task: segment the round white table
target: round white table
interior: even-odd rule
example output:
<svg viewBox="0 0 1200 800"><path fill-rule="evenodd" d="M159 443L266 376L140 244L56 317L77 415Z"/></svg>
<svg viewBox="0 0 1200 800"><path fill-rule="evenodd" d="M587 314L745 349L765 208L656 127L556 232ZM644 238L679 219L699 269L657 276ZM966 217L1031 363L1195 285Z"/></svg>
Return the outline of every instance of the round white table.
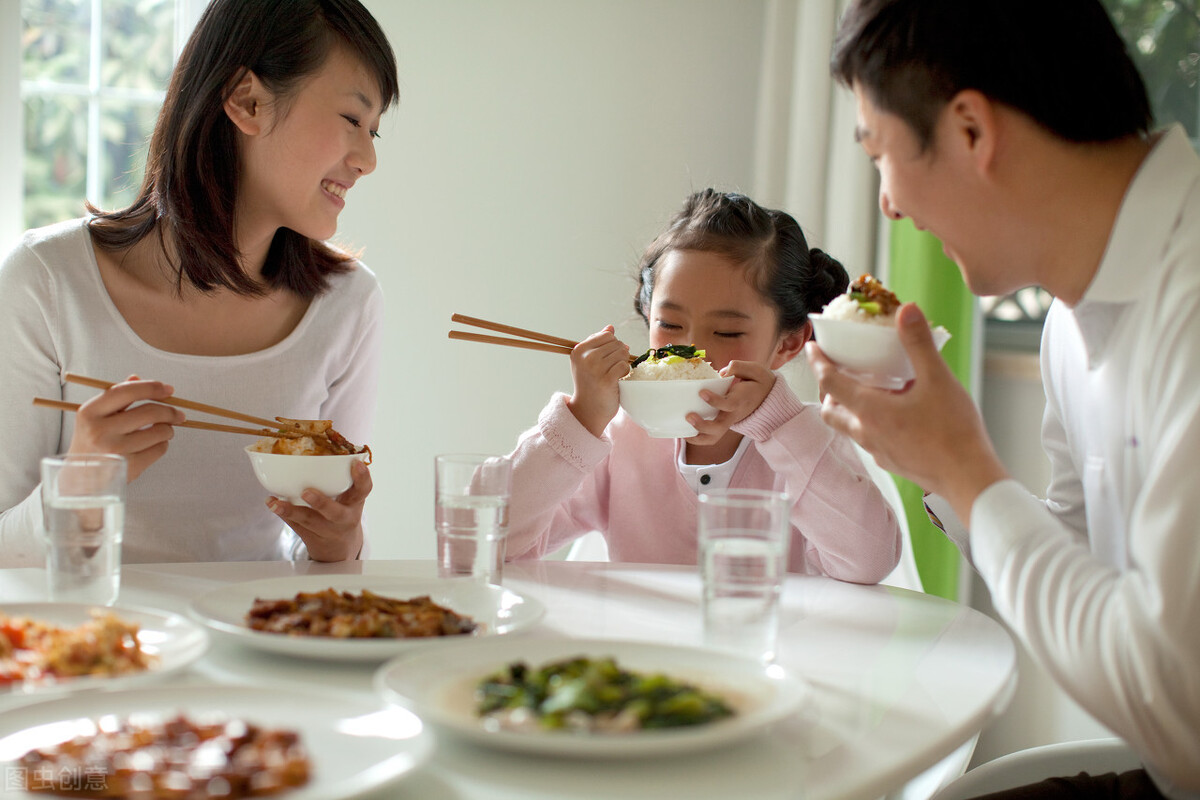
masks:
<svg viewBox="0 0 1200 800"><path fill-rule="evenodd" d="M824 578L789 576L784 589L778 662L811 683L813 701L765 735L722 749L660 759L612 761L565 760L492 751L440 734L432 761L370 798L419 798L423 800L548 800L612 798L743 798L872 799L896 789L977 735L1007 704L1015 684L1015 649L1007 632L993 620L970 608L898 588L853 585ZM700 644L699 579L694 567L545 561L506 565L503 585L541 600L548 610L540 625L520 635L618 639L682 645ZM147 606L185 613L191 599L222 584L297 574L369 574L429 578L437 574L432 561L369 561L332 564L261 562L125 565L119 605ZM373 697L372 677L377 665L304 660L263 653L214 634L208 652L185 672L163 679L180 683L265 684L314 692L337 690ZM0 603L44 601L46 584L41 569L0 569ZM0 713L20 714L19 700L0 698Z"/></svg>

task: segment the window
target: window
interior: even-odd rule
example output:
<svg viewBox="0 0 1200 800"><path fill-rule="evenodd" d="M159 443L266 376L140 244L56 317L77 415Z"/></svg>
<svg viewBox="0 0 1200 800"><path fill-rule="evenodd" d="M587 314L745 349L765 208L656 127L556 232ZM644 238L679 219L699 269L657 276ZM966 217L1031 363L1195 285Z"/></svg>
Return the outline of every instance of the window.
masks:
<svg viewBox="0 0 1200 800"><path fill-rule="evenodd" d="M130 204L141 182L147 144L176 56L204 4L195 0L20 0L20 83L23 192L20 198L22 228L37 227L83 214L82 197L105 210Z"/></svg>
<svg viewBox="0 0 1200 800"><path fill-rule="evenodd" d="M1162 128L1177 123L1182 124L1200 152L1200 0L1101 0L1127 44L1148 89L1156 127ZM1037 349L1042 323L1052 298L1043 289L1027 288L1008 296L983 298L981 302L987 323L986 335L989 345L1022 349Z"/></svg>

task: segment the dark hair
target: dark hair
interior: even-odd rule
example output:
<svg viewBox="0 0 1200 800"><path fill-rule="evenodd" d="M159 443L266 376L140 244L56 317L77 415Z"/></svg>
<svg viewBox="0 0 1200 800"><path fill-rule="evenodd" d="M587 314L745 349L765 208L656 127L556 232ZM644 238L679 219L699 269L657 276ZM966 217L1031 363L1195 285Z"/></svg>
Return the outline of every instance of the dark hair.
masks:
<svg viewBox="0 0 1200 800"><path fill-rule="evenodd" d="M777 311L780 332L794 332L804 325L810 313L818 311L848 287L848 275L840 263L819 249L810 249L801 228L793 217L782 211L765 209L742 194L720 192L709 188L689 196L666 230L655 239L645 251L639 264L634 309L648 323L657 266L664 255L673 250L689 250L718 253L746 269L749 279L759 292Z"/></svg>
<svg viewBox="0 0 1200 800"><path fill-rule="evenodd" d="M376 78L384 110L399 98L395 56L379 25L358 0L213 0L206 8L176 65L150 142L145 174L137 199L126 209L98 214L89 224L93 239L107 249L122 251L157 230L162 251L176 272L177 287L181 289L185 281L204 291L225 287L245 296L264 292L242 269L234 236L234 213L239 192L239 150L235 127L226 115L222 104L247 68L278 98L284 111L303 80L320 69L336 44L347 48ZM307 299L328 288L327 275L352 269L351 256L283 227L276 232L262 272L270 288L287 288Z"/></svg>
<svg viewBox="0 0 1200 800"><path fill-rule="evenodd" d="M831 66L834 77L849 88L857 84L876 107L902 118L913 129L923 151L932 143L934 124L944 105L962 90L973 89L1028 116L1057 136L1072 142L1103 142L1149 131L1152 115L1144 84L1112 22L1098 0L853 0L843 15L833 47Z"/></svg>

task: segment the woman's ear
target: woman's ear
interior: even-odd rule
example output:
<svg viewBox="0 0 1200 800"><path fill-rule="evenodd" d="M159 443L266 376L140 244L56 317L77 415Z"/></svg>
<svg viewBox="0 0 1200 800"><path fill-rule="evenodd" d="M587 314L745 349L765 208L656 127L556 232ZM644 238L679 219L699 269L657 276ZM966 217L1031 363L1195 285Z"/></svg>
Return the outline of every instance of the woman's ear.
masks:
<svg viewBox="0 0 1200 800"><path fill-rule="evenodd" d="M807 320L801 328L793 332L784 334L779 338L769 366L773 370L778 369L792 360L803 350L804 346L812 336L812 324Z"/></svg>
<svg viewBox="0 0 1200 800"><path fill-rule="evenodd" d="M227 115L236 127L243 133L249 135L257 135L265 130L267 102L268 97L262 84L255 74L249 69L245 69L233 82L224 102L224 108Z"/></svg>

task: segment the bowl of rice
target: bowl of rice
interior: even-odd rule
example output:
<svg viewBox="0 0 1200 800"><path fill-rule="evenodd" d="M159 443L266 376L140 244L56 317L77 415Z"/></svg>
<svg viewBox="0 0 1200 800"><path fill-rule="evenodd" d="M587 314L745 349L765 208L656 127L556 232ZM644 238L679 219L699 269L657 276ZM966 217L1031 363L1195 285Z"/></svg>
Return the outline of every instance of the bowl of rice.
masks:
<svg viewBox="0 0 1200 800"><path fill-rule="evenodd" d="M284 424L280 429L289 430L289 423L298 422L308 425L309 429L302 428L297 432L306 434L287 438L265 437L244 448L256 476L262 486L273 495L294 505L307 506L300 496L307 489L312 488L330 497L336 497L352 486L351 466L356 460L370 464L370 450L365 446L356 448L325 424L323 431L313 428L311 423L328 423L328 421L303 421L281 420Z"/></svg>
<svg viewBox="0 0 1200 800"><path fill-rule="evenodd" d="M693 347L670 345L647 353L636 362L628 375L618 382L621 408L653 438L688 438L697 434L696 429L686 421L686 416L693 411L705 419L713 419L718 411L700 398L699 391L706 389L718 395L724 395L733 381L733 377L723 377L703 358L704 352Z"/></svg>
<svg viewBox="0 0 1200 800"><path fill-rule="evenodd" d="M848 292L836 297L818 314L810 314L816 342L824 354L844 371L872 386L896 390L903 389L914 376L912 365L899 339L896 323L896 313L901 303L871 276L862 276L852 284ZM951 334L939 325L932 331L935 345L940 350Z"/></svg>

